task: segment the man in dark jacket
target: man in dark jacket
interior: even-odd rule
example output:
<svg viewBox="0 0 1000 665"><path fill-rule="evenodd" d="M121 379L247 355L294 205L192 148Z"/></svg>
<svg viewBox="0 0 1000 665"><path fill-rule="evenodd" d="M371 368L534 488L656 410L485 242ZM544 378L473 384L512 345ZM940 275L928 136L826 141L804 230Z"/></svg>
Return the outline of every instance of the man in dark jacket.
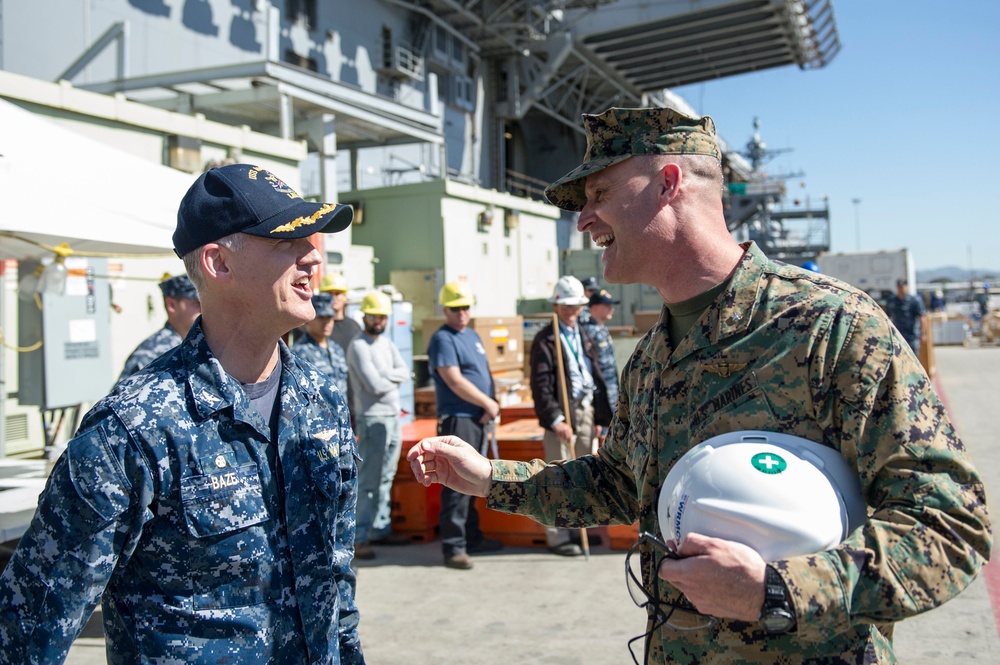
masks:
<svg viewBox="0 0 1000 665"><path fill-rule="evenodd" d="M543 444L547 460L573 459L593 452L593 442L600 434L600 428L611 423L611 409L607 396L605 383L600 371L597 348L592 339L577 323L582 308L588 301L581 282L571 275L559 278L550 301L559 321L558 334L552 324L540 329L532 343L530 380L535 411L540 423L545 429ZM570 540L570 530L547 526L546 533L549 551L564 556L576 556L583 553L581 547ZM564 409L563 391L569 391L569 413ZM561 341L557 356L555 341L556 333ZM560 371L557 360L560 356L562 367Z"/></svg>

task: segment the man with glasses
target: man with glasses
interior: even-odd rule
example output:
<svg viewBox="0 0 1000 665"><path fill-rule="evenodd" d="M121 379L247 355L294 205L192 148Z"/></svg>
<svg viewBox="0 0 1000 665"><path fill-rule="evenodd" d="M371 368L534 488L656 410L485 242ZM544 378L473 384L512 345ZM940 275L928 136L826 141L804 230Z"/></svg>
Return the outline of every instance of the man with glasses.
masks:
<svg viewBox="0 0 1000 665"><path fill-rule="evenodd" d="M439 291L439 303L443 307L445 323L431 336L428 347L429 369L434 381L439 436L455 435L485 452L487 425L499 418L500 408L494 397L494 386L484 347L478 334L468 327L471 319L470 308L475 302L470 288L462 282L449 282ZM500 541L485 538L480 530L478 513L472 496L442 488L439 520L445 567L467 571L474 566L469 553L493 551L503 548Z"/></svg>
<svg viewBox="0 0 1000 665"><path fill-rule="evenodd" d="M649 598L648 663L893 663L892 623L942 604L968 586L991 554L992 538L983 485L925 372L880 307L863 292L823 275L767 259L753 243L736 244L725 224L720 150L711 118L691 118L672 109L614 109L583 117L589 144L584 163L546 189L547 198L562 209L580 212L577 226L603 248L604 278L613 283L643 282L655 286L665 302L660 319L639 343L624 370L616 416L604 445L592 456L555 464L487 460L456 438L427 439L407 455L417 479L488 497L488 506L567 527L639 522L641 531L658 534L657 497L666 475L689 448L716 435L746 429L786 433L836 449L857 473L870 518L833 550L769 561L746 545L694 533L673 544L679 559L668 558L649 541L640 542L642 586ZM770 621L784 611L789 621Z"/></svg>

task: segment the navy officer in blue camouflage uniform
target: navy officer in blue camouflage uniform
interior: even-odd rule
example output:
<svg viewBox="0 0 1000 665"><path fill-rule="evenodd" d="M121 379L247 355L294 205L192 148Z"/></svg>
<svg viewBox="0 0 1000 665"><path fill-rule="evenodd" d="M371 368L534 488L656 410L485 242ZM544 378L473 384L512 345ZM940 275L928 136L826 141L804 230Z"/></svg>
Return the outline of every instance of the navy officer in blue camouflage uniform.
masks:
<svg viewBox="0 0 1000 665"><path fill-rule="evenodd" d="M0 579L0 664L60 663L102 595L108 663L239 663L356 665L364 662L359 636L352 561L357 489L357 451L344 398L321 371L296 359L279 338L314 317L309 280L322 258L307 236L344 230L353 216L348 206L306 202L268 170L237 163L213 169L199 176L181 203L173 243L201 297L202 313L181 345L126 380L92 408L51 474L32 522Z"/></svg>
<svg viewBox="0 0 1000 665"><path fill-rule="evenodd" d="M159 285L162 294L167 317L167 321L163 327L141 342L127 359L119 377L119 381L135 373L160 356L180 344L201 311L199 296L194 286L186 274L172 276L165 274Z"/></svg>
<svg viewBox="0 0 1000 665"><path fill-rule="evenodd" d="M342 348L330 339L335 325L335 313L332 306L333 296L328 293L320 293L313 296L311 300L316 314L315 318L305 325L305 333L292 345L291 350L299 358L311 363L332 378L338 390L346 400L348 375L346 356Z"/></svg>

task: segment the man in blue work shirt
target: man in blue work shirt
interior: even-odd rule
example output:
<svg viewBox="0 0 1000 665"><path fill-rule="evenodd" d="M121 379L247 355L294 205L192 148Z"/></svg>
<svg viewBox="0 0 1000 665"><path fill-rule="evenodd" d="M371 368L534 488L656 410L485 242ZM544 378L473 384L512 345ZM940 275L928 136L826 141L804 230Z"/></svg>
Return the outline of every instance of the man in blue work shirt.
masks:
<svg viewBox="0 0 1000 665"><path fill-rule="evenodd" d="M468 326L471 320L470 308L475 299L469 286L460 282L449 282L439 291L439 302L443 309L445 322L431 337L428 347L429 368L434 380L439 436L455 435L477 447L481 452L485 452L487 426L498 418L501 409L494 397L494 385L485 350L477 333ZM484 538L479 526L479 517L472 497L443 487L439 519L445 567L466 570L474 567L469 553L492 551L502 549L501 541Z"/></svg>
<svg viewBox="0 0 1000 665"><path fill-rule="evenodd" d="M0 579L0 663L60 663L98 601L102 600L108 659L113 663L238 663L355 665L363 663L351 566L357 488L356 447L344 399L322 372L294 358L280 336L314 318L309 278L323 260L307 236L344 230L353 218L348 206L307 202L269 171L239 163L212 169L198 177L181 202L173 243L201 297L202 313L181 345L120 384L90 411L51 474L34 518Z"/></svg>

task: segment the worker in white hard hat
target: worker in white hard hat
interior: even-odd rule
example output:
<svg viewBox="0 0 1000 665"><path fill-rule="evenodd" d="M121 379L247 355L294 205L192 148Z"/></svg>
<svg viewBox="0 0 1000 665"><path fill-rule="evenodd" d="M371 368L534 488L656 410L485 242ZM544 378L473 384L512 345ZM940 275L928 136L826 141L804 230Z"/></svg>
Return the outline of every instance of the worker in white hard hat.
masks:
<svg viewBox="0 0 1000 665"><path fill-rule="evenodd" d="M438 436L456 435L485 452L488 425L499 417L500 407L495 398L494 385L485 349L479 336L469 325L475 297L466 282L447 282L440 290L438 300L443 309L445 322L430 338L427 351L429 369L434 381ZM485 538L479 526L479 516L471 496L443 487L439 517L440 535L445 567L467 571L473 567L471 554L498 550L503 547L499 540Z"/></svg>
<svg viewBox="0 0 1000 665"><path fill-rule="evenodd" d="M552 323L539 330L532 343L530 361L530 382L535 413L544 430L543 442L546 460L567 460L591 454L594 439L600 437L600 428L611 423L611 407L608 401L605 382L601 374L597 347L591 337L578 323L578 317L588 300L581 282L573 276L563 276L556 281L550 301L558 321L558 330ZM583 554L583 548L573 540L569 529L548 526L546 530L547 548L553 553L564 556L577 556Z"/></svg>
<svg viewBox="0 0 1000 665"><path fill-rule="evenodd" d="M411 380L411 373L394 342L384 334L392 311L392 301L388 295L379 290L366 295L361 304L364 329L349 345L347 357L352 406L360 456L359 469L355 558L372 559L376 556L372 544L396 545L409 543L405 536L391 532L390 494L400 455L402 440L399 386Z"/></svg>

